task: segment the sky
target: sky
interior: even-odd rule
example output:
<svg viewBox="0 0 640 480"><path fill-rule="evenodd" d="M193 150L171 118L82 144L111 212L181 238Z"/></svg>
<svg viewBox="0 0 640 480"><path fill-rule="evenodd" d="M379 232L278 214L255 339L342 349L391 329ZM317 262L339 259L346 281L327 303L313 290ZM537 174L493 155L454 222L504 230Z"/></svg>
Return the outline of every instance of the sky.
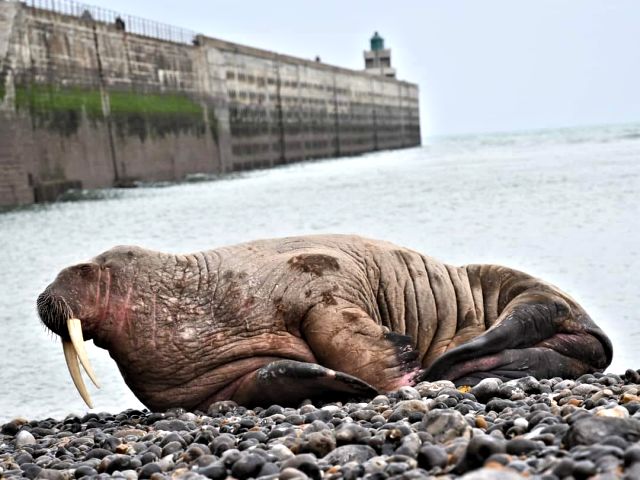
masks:
<svg viewBox="0 0 640 480"><path fill-rule="evenodd" d="M542 129L549 128L640 122L640 0L344 0L243 0L171 0L94 0L91 4L120 12L190 29L209 36L310 59L319 54L323 62L355 69L363 68L362 53L374 31L379 31L392 51L392 63L401 79L417 83L420 88L421 123L424 136Z"/></svg>

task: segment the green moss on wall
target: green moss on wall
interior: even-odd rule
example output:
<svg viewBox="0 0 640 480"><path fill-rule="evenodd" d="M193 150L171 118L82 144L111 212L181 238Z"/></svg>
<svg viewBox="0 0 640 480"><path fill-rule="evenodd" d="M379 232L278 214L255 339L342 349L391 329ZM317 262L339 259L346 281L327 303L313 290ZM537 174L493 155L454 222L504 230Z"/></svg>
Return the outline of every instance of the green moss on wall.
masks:
<svg viewBox="0 0 640 480"><path fill-rule="evenodd" d="M122 137L137 136L144 140L149 136L162 136L172 133L188 132L200 135L206 133L202 106L185 95L172 93L164 94L153 94L118 91L108 92L111 118L115 126L115 131ZM29 111L36 126L43 127L68 135L76 133L84 114L92 123L104 121L101 92L97 89L57 88L49 86L31 85L16 88L16 109Z"/></svg>
<svg viewBox="0 0 640 480"><path fill-rule="evenodd" d="M111 112L115 114L120 113L131 113L159 115L171 115L175 114L188 115L196 115L202 118L202 108L200 105L184 95L174 94L140 94L129 92L114 91L109 93Z"/></svg>
<svg viewBox="0 0 640 480"><path fill-rule="evenodd" d="M53 87L37 85L29 85L28 87L16 87L16 108L21 109L27 109L34 113L42 113L53 111L83 110L90 116L102 116L102 110L100 92L97 90L86 90L74 88L66 89L58 89Z"/></svg>

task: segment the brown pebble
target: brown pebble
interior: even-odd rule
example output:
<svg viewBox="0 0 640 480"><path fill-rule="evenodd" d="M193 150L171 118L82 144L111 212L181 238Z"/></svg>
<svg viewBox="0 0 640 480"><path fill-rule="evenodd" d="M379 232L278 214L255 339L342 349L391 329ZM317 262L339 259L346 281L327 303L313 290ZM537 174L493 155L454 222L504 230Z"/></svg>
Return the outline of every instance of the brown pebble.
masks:
<svg viewBox="0 0 640 480"><path fill-rule="evenodd" d="M124 443L116 446L115 451L115 453L122 454L127 454L129 450L129 445L125 443Z"/></svg>
<svg viewBox="0 0 640 480"><path fill-rule="evenodd" d="M500 463L492 460L485 463L484 466L486 468L498 470L502 470L504 467L505 466Z"/></svg>
<svg viewBox="0 0 640 480"><path fill-rule="evenodd" d="M583 403L583 401L581 399L577 398L570 398L566 403L577 407L581 406Z"/></svg>
<svg viewBox="0 0 640 480"><path fill-rule="evenodd" d="M486 430L488 426L488 424L484 416L478 415L475 420L476 426L477 427L481 429Z"/></svg>
<svg viewBox="0 0 640 480"><path fill-rule="evenodd" d="M117 437L118 438L122 438L128 436L142 437L148 433L143 430L139 429L126 429L124 430L116 431L113 436Z"/></svg>
<svg viewBox="0 0 640 480"><path fill-rule="evenodd" d="M612 408L603 409L596 412L596 416L606 417L623 418L629 418L629 411L625 408L618 405Z"/></svg>

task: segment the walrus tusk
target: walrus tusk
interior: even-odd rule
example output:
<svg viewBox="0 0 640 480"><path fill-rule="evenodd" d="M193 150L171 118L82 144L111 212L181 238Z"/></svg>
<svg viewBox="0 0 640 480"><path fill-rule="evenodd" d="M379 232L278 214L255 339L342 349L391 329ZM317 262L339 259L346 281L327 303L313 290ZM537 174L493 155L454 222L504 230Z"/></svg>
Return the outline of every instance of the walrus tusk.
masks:
<svg viewBox="0 0 640 480"><path fill-rule="evenodd" d="M70 338L79 360L90 379L97 388L101 388L89 361L84 345L84 341L80 319L74 318L69 318L67 321L67 325Z"/></svg>
<svg viewBox="0 0 640 480"><path fill-rule="evenodd" d="M82 379L81 376L76 350L72 342L63 340L63 351L68 368L73 381L80 395L89 408L93 408L93 405L90 396Z"/></svg>

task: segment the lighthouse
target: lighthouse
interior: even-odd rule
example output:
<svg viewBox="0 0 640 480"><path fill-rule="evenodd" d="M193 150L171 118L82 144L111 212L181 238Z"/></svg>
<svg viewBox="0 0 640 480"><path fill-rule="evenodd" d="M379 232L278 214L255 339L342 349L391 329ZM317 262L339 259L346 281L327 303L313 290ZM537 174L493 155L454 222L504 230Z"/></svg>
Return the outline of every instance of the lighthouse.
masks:
<svg viewBox="0 0 640 480"><path fill-rule="evenodd" d="M364 52L365 68L365 72L376 75L380 75L392 78L395 78L396 74L396 70L391 67L391 50L384 47L384 40L377 31L376 31L370 40L370 50Z"/></svg>

